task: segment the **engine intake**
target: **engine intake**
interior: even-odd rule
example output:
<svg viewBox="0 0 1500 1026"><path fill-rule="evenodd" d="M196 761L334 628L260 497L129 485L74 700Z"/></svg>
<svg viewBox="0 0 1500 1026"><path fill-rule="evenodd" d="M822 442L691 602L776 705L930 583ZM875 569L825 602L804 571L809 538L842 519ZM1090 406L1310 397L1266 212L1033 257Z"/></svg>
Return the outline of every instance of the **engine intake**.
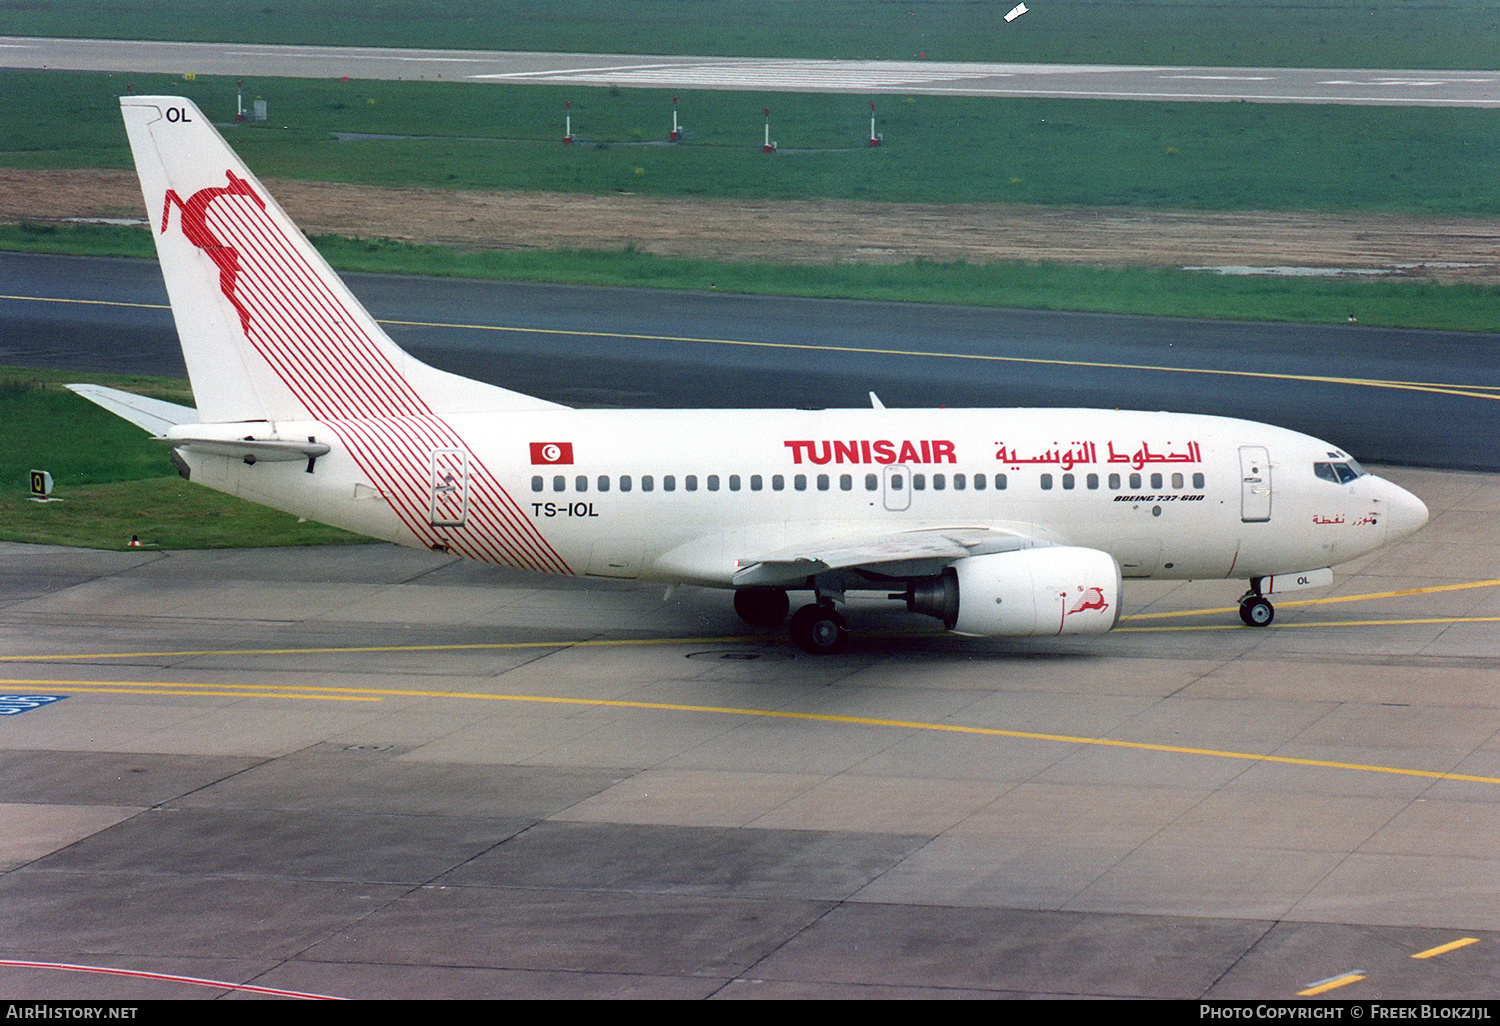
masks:
<svg viewBox="0 0 1500 1026"><path fill-rule="evenodd" d="M993 637L1051 636L1106 633L1119 621L1122 584L1120 567L1109 553L1081 547L1055 546L968 557L958 560L940 576L912 582L904 596L909 610L938 618L946 628L965 635Z"/></svg>

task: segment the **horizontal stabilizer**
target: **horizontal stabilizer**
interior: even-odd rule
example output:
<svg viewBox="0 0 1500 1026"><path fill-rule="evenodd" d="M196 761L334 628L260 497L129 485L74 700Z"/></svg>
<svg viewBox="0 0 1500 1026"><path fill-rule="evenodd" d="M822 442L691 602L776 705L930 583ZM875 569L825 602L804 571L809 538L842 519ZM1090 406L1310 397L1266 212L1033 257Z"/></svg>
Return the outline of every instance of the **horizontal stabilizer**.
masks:
<svg viewBox="0 0 1500 1026"><path fill-rule="evenodd" d="M198 423L198 414L195 408L180 405L94 384L78 383L64 386L75 393L156 436L161 436L174 426Z"/></svg>
<svg viewBox="0 0 1500 1026"><path fill-rule="evenodd" d="M237 459L252 463L259 462L298 461L316 458L329 453L331 446L313 441L241 439L229 439L210 437L197 437L179 434L157 440L176 448L184 448L191 451Z"/></svg>

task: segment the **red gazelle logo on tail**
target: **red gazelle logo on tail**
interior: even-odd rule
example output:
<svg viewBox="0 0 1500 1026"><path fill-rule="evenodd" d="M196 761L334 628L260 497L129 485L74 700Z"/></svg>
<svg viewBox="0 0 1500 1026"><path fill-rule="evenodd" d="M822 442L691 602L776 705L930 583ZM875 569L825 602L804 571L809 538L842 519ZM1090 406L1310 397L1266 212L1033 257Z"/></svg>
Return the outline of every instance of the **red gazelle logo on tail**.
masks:
<svg viewBox="0 0 1500 1026"><path fill-rule="evenodd" d="M174 189L168 189L164 198L160 234L166 234L172 204L176 204L181 211L180 223L184 236L194 245L203 250L219 269L221 291L238 312L243 330L248 332L250 314L234 293L240 270L240 255L234 248L225 245L213 235L207 224L208 205L220 196L245 196L264 211L265 201L253 191L247 181L226 170L229 186L200 189L184 201Z"/></svg>

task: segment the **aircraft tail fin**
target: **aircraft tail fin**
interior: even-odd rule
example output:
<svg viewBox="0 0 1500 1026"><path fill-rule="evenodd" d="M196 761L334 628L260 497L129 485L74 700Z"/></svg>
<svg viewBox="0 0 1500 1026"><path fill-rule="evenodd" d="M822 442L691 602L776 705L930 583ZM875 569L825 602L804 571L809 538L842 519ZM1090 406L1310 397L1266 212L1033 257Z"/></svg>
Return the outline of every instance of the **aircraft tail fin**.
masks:
<svg viewBox="0 0 1500 1026"><path fill-rule="evenodd" d="M195 105L181 96L122 96L121 107L199 413L204 423L261 420L335 420L422 414L558 408L556 404L440 371L418 362L394 344Z"/></svg>

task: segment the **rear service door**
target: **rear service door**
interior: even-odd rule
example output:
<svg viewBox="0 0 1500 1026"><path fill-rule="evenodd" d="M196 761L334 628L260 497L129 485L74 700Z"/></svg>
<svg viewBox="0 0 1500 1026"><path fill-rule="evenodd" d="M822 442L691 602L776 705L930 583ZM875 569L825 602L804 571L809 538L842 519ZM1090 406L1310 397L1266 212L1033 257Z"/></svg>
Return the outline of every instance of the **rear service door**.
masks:
<svg viewBox="0 0 1500 1026"><path fill-rule="evenodd" d="M462 527L466 521L469 491L467 451L460 449L438 449L431 453L430 525L442 527Z"/></svg>

